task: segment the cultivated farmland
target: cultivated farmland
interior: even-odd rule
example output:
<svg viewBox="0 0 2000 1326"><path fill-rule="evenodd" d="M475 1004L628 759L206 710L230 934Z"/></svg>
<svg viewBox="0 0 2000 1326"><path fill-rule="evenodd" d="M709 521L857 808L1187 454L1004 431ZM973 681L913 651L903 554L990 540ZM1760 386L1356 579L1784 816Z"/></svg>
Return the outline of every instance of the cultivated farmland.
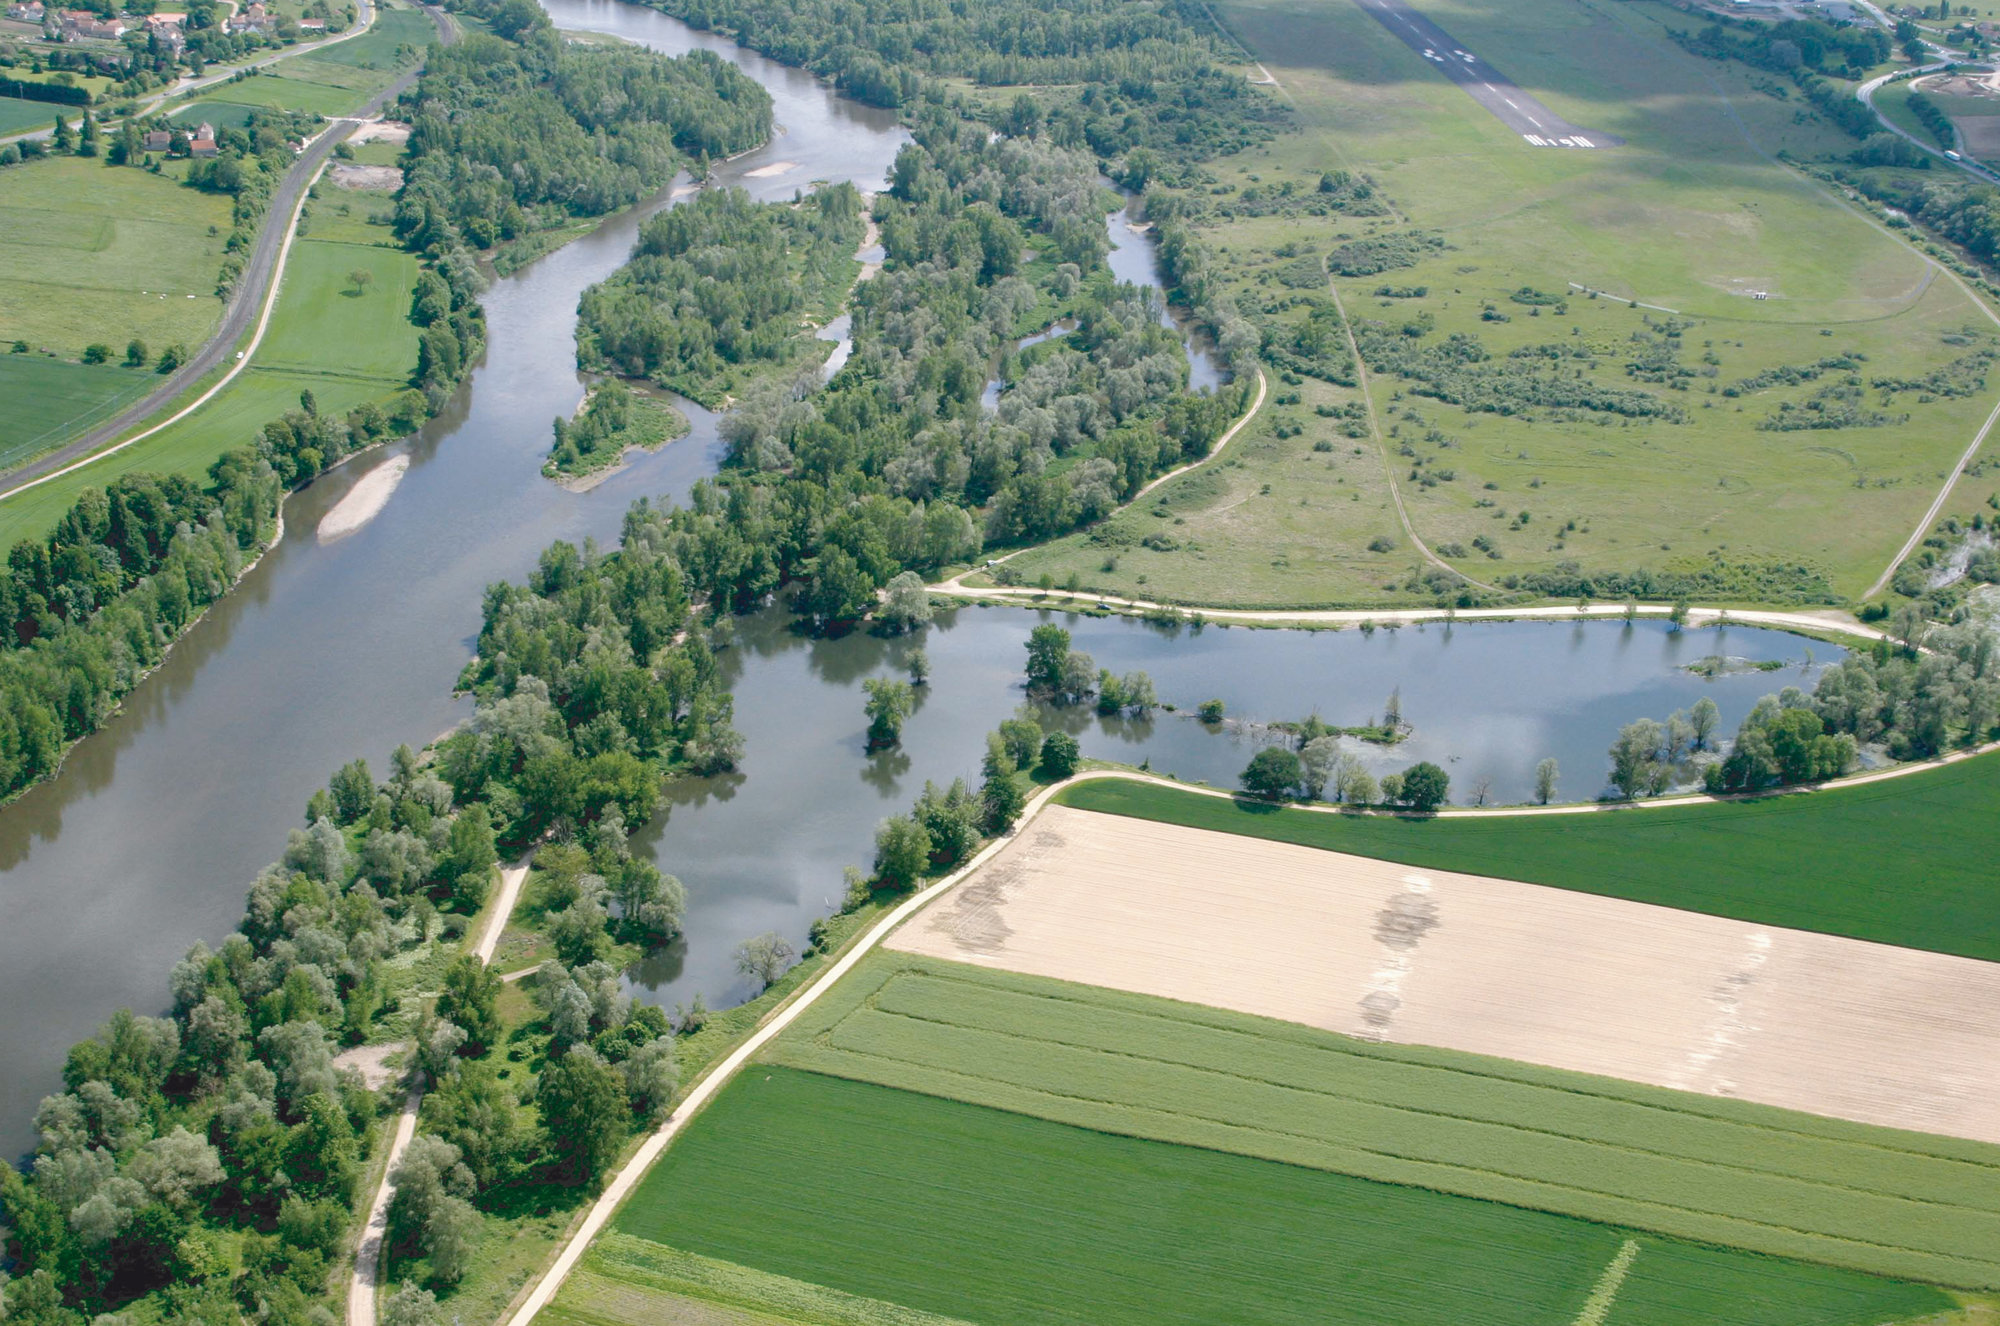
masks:
<svg viewBox="0 0 2000 1326"><path fill-rule="evenodd" d="M1640 1235L1547 1214L1215 1151L1124 1137L924 1095L771 1066L748 1071L694 1122L618 1214L617 1231L716 1262L987 1326L1192 1323L1366 1323L1370 1326L1475 1321L1492 1326L1572 1322L1631 1240L1612 1321L1640 1326L1725 1322L1734 1326L1861 1326L1946 1308L1943 1294L1914 1285ZM585 1321L700 1319L602 1310L603 1283L584 1280L563 1291L557 1314ZM670 1267L680 1258L664 1250L652 1260ZM626 1261L635 1260L622 1240L610 1246ZM668 1292L685 1295L685 1275Z"/></svg>
<svg viewBox="0 0 2000 1326"><path fill-rule="evenodd" d="M892 948L1272 1016L1357 1036L1452 1048L1873 1123L2000 1143L2000 966L1488 878L1428 871L1320 850L1049 806L991 863L890 938Z"/></svg>
<svg viewBox="0 0 2000 1326"><path fill-rule="evenodd" d="M1218 1149L1841 1265L1969 1285L2000 1283L2000 1201L1993 1182L2000 1151L1991 1146L1867 1127L1789 1111L1445 1050L1381 1043L1217 1009L900 953L867 960L769 1051L774 1061L1111 1131Z"/></svg>
<svg viewBox="0 0 2000 1326"><path fill-rule="evenodd" d="M1099 779L1076 784L1058 794L1063 804L1454 871L1519 880L1744 920L2000 962L2000 921L1993 906L1993 861L2000 852L2000 755L1995 753L1892 780L1740 802L1552 816L1449 816L1433 819L1327 814L1208 796L1133 780Z"/></svg>

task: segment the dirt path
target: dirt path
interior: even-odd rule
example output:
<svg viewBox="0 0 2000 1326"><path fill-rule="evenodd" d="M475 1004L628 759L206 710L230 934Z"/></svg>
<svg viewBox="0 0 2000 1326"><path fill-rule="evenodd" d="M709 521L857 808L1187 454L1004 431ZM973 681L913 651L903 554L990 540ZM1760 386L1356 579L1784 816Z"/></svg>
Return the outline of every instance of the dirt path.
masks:
<svg viewBox="0 0 2000 1326"><path fill-rule="evenodd" d="M377 1300L381 1286L382 1253L389 1209L395 1194L393 1175L414 1134L423 1093L420 1076L410 1087L391 1140L391 1144L354 1259L347 1296L346 1326L377 1326ZM501 887L485 929L476 945L468 950L483 963L489 962L518 900L529 862L525 859L501 871Z"/></svg>
<svg viewBox="0 0 2000 1326"><path fill-rule="evenodd" d="M1623 617L1628 610L1624 604L1590 604L1583 608L1554 606L1475 609L1242 609L1179 605L1084 592L1024 587L966 587L961 582L970 571L928 587L931 593L959 598L999 600L1030 607L1104 606L1142 612L1198 613L1208 620L1285 625L1349 625L1448 621L1557 620L1598 620ZM1689 607L1685 616L1689 625L1729 623L1831 633L1870 641L1893 638L1842 613ZM1671 604L1638 604L1632 610L1637 617L1669 617L1675 609Z"/></svg>
<svg viewBox="0 0 2000 1326"><path fill-rule="evenodd" d="M414 1135L422 1094L421 1086L412 1085L408 1092L393 1135L382 1178L372 1202L368 1219L355 1253L348 1294L346 1318L347 1326L375 1326L382 1254L390 1207L395 1191L390 1178Z"/></svg>

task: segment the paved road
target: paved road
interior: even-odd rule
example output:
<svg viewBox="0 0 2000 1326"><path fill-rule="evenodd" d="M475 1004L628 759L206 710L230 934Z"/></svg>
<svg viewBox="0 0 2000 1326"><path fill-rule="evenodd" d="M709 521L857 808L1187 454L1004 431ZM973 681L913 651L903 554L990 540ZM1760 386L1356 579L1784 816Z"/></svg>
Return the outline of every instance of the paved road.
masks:
<svg viewBox="0 0 2000 1326"><path fill-rule="evenodd" d="M282 275L280 260L299 199L333 151L358 125L361 117L372 116L413 84L422 71L418 64L369 101L355 117L337 119L299 155L271 199L255 248L237 283L216 334L177 371L164 377L152 392L119 415L53 452L46 453L0 478L0 499L75 463L160 410L210 372L225 363L260 311L267 288ZM427 8L444 42L455 41L456 28L442 10Z"/></svg>
<svg viewBox="0 0 2000 1326"><path fill-rule="evenodd" d="M1953 53L1949 58L1908 71L1881 75L1860 85L1855 94L1874 114L1883 127L1936 158L1959 168L1988 183L2000 184L2000 175L1969 158L1953 161L1945 156L1943 150L1926 139L1909 133L1886 116L1874 103L1874 94L1885 85L1902 77L1913 79L1944 70L1963 60Z"/></svg>
<svg viewBox="0 0 2000 1326"><path fill-rule="evenodd" d="M1447 32L1400 0L1355 0L1361 7L1435 68L1531 145L1542 147L1593 148L1621 146L1625 140L1612 134L1582 128L1566 121L1452 38Z"/></svg>

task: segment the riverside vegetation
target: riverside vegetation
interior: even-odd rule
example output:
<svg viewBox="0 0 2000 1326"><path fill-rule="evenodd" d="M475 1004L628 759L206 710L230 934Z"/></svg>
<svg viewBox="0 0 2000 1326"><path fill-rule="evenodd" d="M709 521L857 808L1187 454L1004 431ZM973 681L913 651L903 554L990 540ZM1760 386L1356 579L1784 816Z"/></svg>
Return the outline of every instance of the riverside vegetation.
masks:
<svg viewBox="0 0 2000 1326"><path fill-rule="evenodd" d="M89 489L45 537L16 543L0 576L0 610L11 629L0 643L0 796L13 793L52 774L68 744L94 731L202 608L228 590L247 557L271 537L283 491L306 482L360 447L412 430L442 407L485 341L474 252L503 240L619 208L663 184L684 161L749 147L769 133L769 95L725 62L701 53L675 60L639 50L566 45L537 6L518 0L486 10L493 32L435 49L402 108L413 124L394 233L426 262L412 300L412 320L422 328L411 385L385 408L368 402L342 418L320 412L309 396L211 465L206 486L178 476L127 474L101 490ZM261 133L202 166L244 208L267 193L291 154Z"/></svg>

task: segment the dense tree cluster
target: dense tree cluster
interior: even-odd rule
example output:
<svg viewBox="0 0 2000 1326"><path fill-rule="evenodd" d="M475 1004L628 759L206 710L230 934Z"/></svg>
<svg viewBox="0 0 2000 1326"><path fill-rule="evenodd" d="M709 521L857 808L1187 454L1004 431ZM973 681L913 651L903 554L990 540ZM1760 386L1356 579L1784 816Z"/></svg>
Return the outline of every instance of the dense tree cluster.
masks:
<svg viewBox="0 0 2000 1326"><path fill-rule="evenodd" d="M1872 24L1839 24L1816 19L1790 19L1774 23L1720 17L1692 34L1670 29L1668 34L1691 52L1716 59L1735 59L1773 72L1791 74L1803 70L1859 79L1869 69L1889 58L1891 51L1890 35Z"/></svg>
<svg viewBox="0 0 2000 1326"><path fill-rule="evenodd" d="M1194 160L1241 150L1272 135L1282 116L1276 102L1216 62L1228 42L1195 0L1074 0L1055 7L1022 0L951 0L943 5L903 0L656 0L657 6L697 27L727 31L747 46L829 78L855 99L885 107L909 107L945 79L965 79L984 86L1033 88L1035 92L989 112L1002 130L1018 136L1045 135L1056 143L1111 160L1139 146L1151 148L1176 172Z"/></svg>
<svg viewBox="0 0 2000 1326"><path fill-rule="evenodd" d="M2000 727L2000 669L1994 637L1984 630L1936 627L1925 633L1918 618L1912 628L1925 647L1894 647L1885 639L1825 670L1811 693L1793 686L1762 698L1742 721L1733 741L1718 745L1714 737L1720 713L1708 697L1662 722L1643 718L1625 726L1611 748L1610 782L1624 798L1660 793L1696 779L1710 792L1742 792L1813 783L1841 775L1856 766L1861 746L1879 746L1898 760L1931 758L1954 747L1988 741Z"/></svg>
<svg viewBox="0 0 2000 1326"><path fill-rule="evenodd" d="M439 770L460 797L486 800L504 842L529 842L551 828L573 829L597 822L615 807L623 824L644 824L656 807L661 771L682 768L708 774L732 768L741 753L741 739L732 726L732 698L721 687L714 653L690 623L688 578L643 504L628 516L625 546L614 555L558 542L545 551L528 585L496 584L487 590L478 653L465 678L480 699L472 722L440 744Z"/></svg>
<svg viewBox="0 0 2000 1326"><path fill-rule="evenodd" d="M731 450L722 483L698 485L684 509L635 508L625 532L666 552L687 576L686 592L720 609L748 610L788 582L800 583L794 606L820 624L859 618L898 573L970 559L986 544L1045 538L1100 517L1162 469L1206 453L1244 403L1242 386L1207 395L1187 392L1185 352L1149 290L1116 284L1104 268L1103 196L1088 157L1040 142L991 137L938 105L919 114L914 143L900 154L876 213L887 258L885 270L853 295L854 354L830 385L769 381L750 391L722 426ZM1028 325L1065 314L1076 328L1013 356L1002 348ZM1007 385L994 412L983 409L982 396L997 359ZM754 278L755 262L717 255L713 261Z"/></svg>
<svg viewBox="0 0 2000 1326"><path fill-rule="evenodd" d="M533 0L460 5L487 18L494 35L474 34L449 47L433 48L422 79L403 97L402 112L412 123L396 211L396 232L418 249L449 248L461 239L480 249L577 216L599 216L635 202L665 184L685 162L742 152L770 134L770 98L761 86L712 53L698 51L674 59L628 45L588 46L566 43Z"/></svg>
<svg viewBox="0 0 2000 1326"><path fill-rule="evenodd" d="M334 1048L365 1039L383 1007L390 960L439 937L438 908L492 873L496 849L483 807L458 808L450 790L403 747L388 782L378 785L358 761L313 798L308 828L292 830L283 856L252 883L242 927L214 951L198 943L171 972L172 1013L161 1019L121 1012L68 1053L62 1093L45 1098L35 1120L41 1138L28 1174L0 1165L0 1222L10 1233L17 1280L6 1289L7 1319L39 1326L81 1326L90 1316L156 1290L166 1319L230 1323L242 1316L300 1326L318 1321L330 1264L340 1256L375 1113L375 1099L354 1073L334 1068Z"/></svg>
<svg viewBox="0 0 2000 1326"><path fill-rule="evenodd" d="M757 204L739 189L706 189L688 203L662 211L643 226L633 257L612 278L583 292L577 329L579 366L654 380L716 409L740 384L743 371L797 361L811 333L801 322L826 316L844 294L853 274L852 259L863 236L860 195L850 183L820 189L796 205Z"/></svg>

